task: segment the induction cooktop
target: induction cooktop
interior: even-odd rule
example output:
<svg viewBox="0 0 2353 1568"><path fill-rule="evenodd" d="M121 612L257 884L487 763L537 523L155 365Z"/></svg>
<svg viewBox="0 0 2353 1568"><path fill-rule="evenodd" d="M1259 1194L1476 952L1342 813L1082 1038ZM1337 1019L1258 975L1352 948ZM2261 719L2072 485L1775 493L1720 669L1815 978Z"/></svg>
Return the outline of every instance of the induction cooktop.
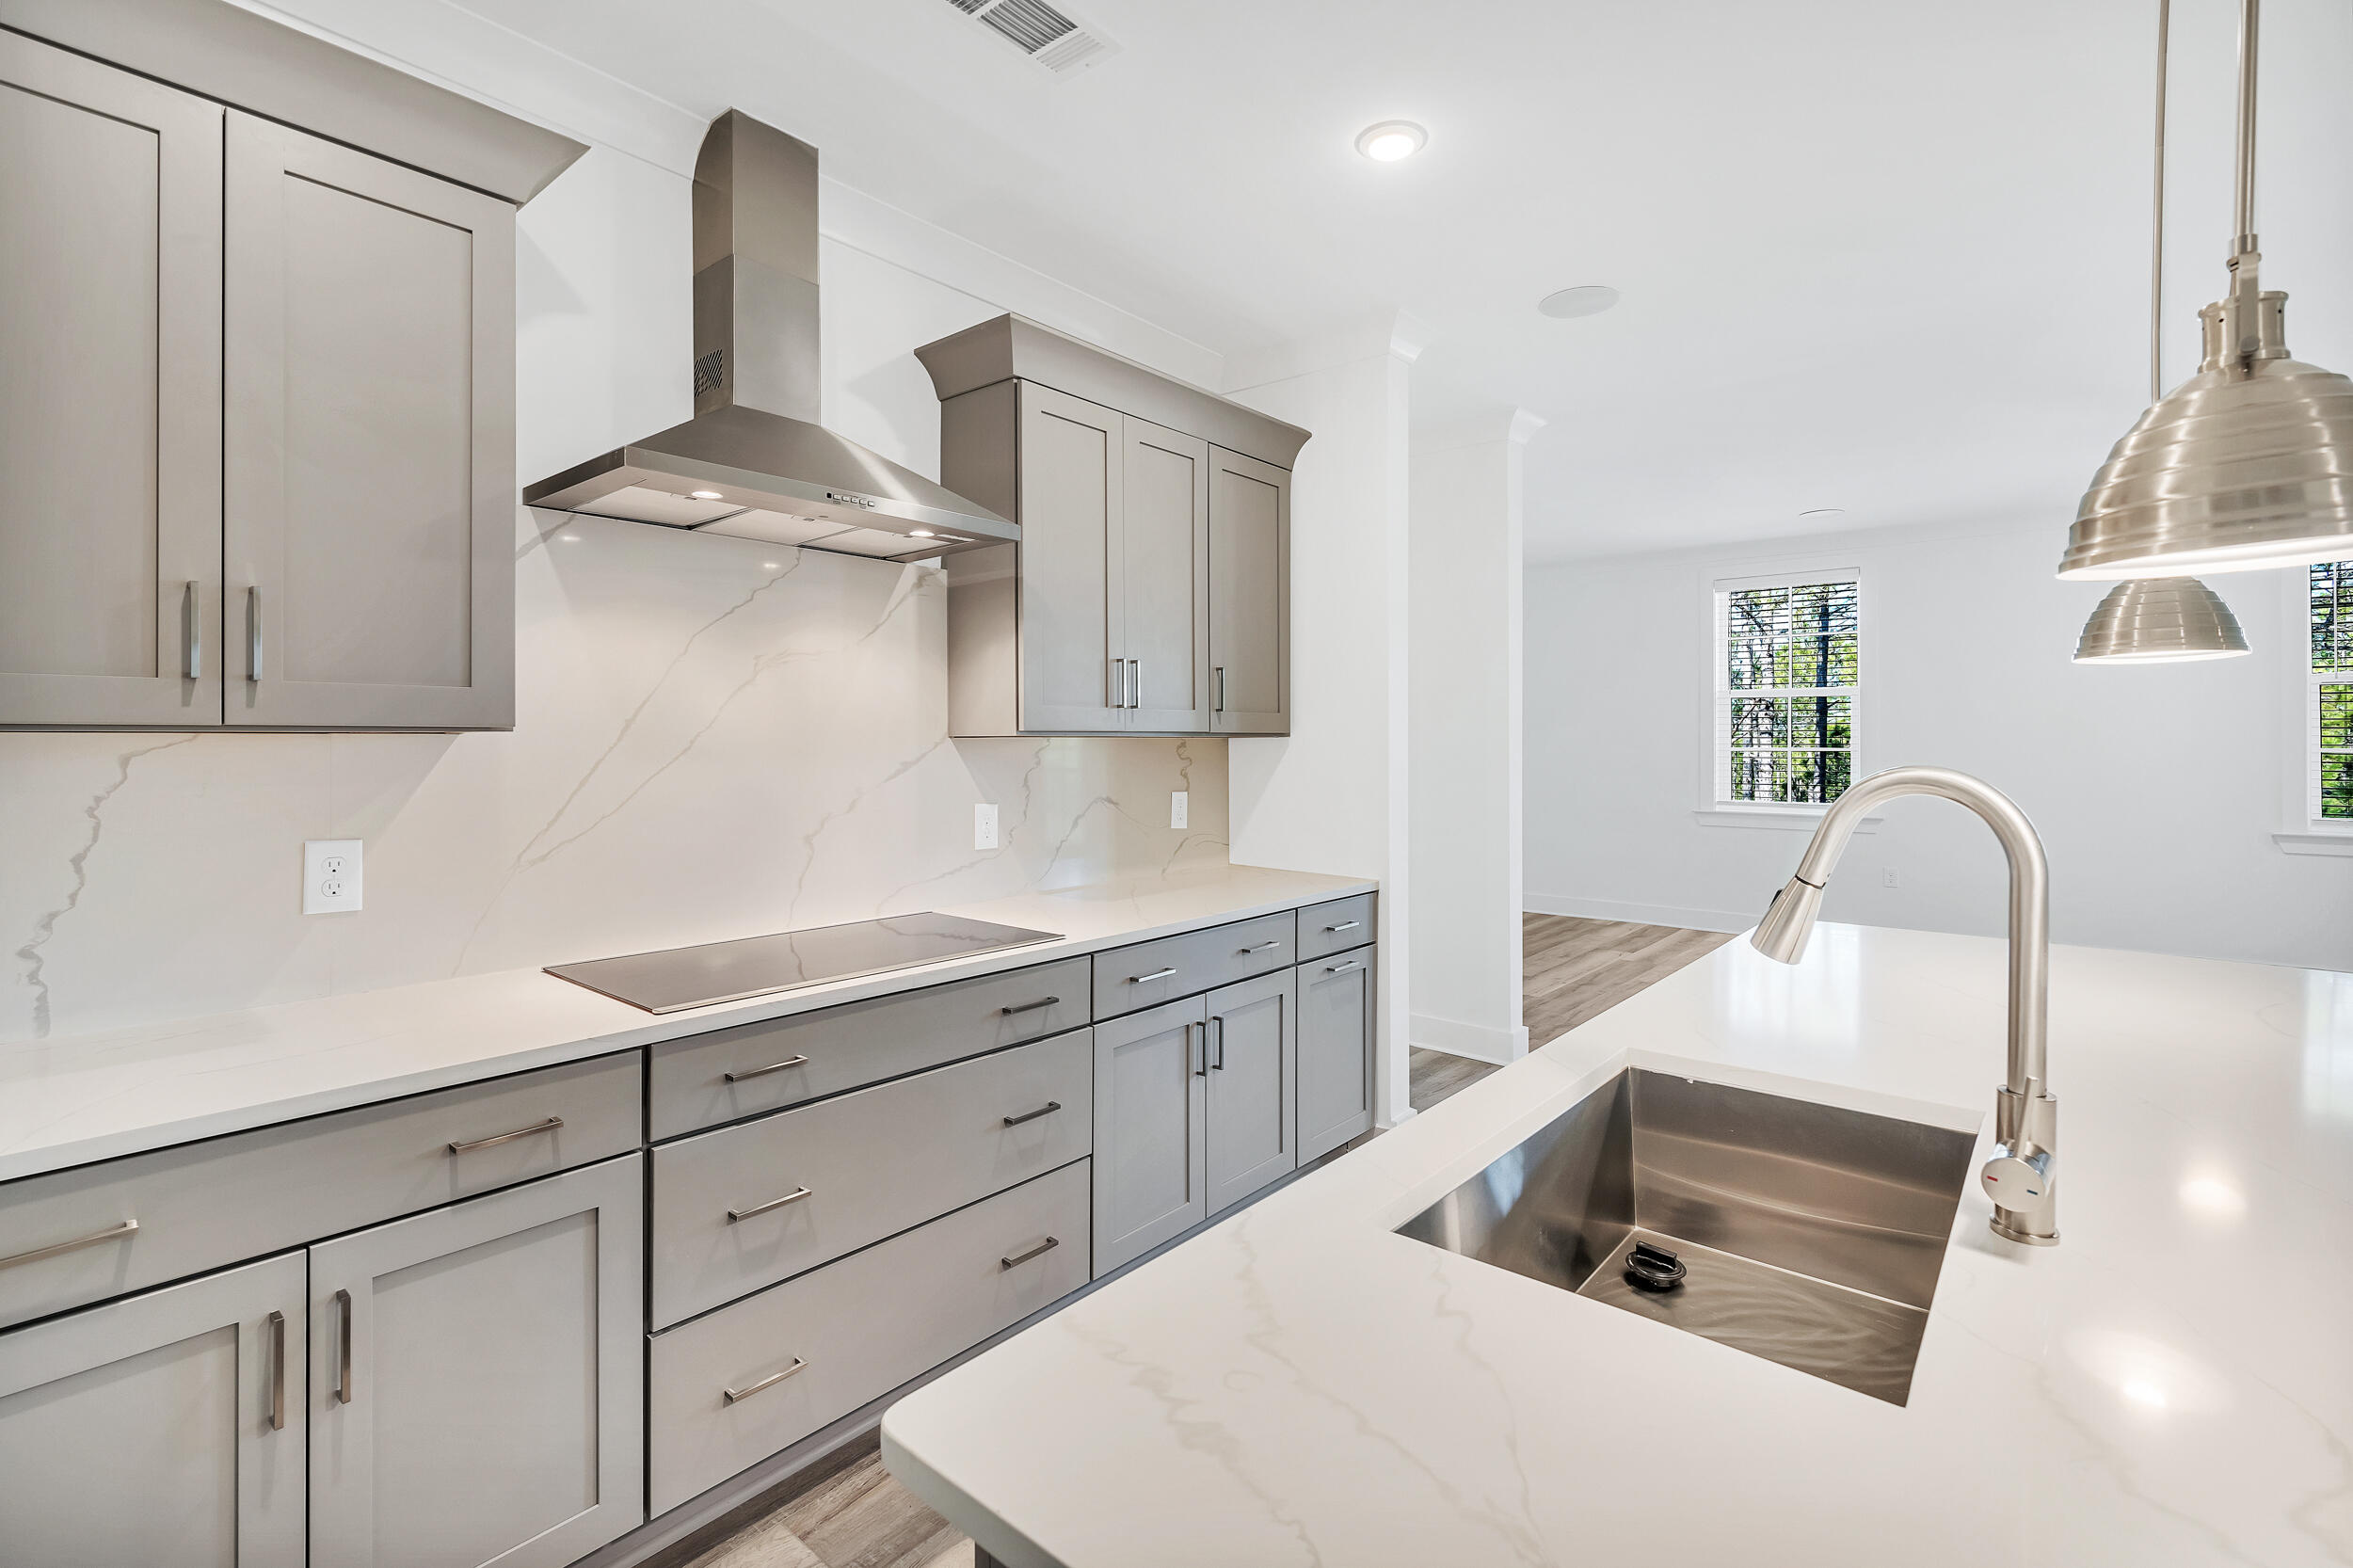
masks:
<svg viewBox="0 0 2353 1568"><path fill-rule="evenodd" d="M885 972L904 968L1060 939L1060 934L928 912L911 914L550 967L545 972L653 1014L664 1014Z"/></svg>

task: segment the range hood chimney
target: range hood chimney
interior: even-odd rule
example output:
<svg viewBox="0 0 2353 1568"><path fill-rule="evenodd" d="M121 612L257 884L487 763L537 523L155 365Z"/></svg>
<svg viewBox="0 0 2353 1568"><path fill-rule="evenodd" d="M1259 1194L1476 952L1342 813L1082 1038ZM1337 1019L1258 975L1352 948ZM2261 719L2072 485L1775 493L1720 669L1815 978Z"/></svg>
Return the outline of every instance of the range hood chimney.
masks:
<svg viewBox="0 0 2353 1568"><path fill-rule="evenodd" d="M525 504L888 560L917 560L1019 539L1017 525L821 426L817 150L732 109L712 123L698 153L694 188L694 418L526 488Z"/></svg>

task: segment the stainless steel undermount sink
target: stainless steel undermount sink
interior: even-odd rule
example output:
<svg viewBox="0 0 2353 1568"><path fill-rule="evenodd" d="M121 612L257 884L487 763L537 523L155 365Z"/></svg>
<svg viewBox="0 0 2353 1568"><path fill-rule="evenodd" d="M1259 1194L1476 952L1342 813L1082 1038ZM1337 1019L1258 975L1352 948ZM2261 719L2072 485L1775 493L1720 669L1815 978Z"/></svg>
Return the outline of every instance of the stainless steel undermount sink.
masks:
<svg viewBox="0 0 2353 1568"><path fill-rule="evenodd" d="M1906 1403L1923 1332L1976 1141L1966 1132L1641 1069L1627 1069L1406 1224L1400 1234L1523 1274L1899 1405ZM1686 1271L1681 1282L1657 1294L1628 1281L1628 1257L1639 1241L1674 1253Z"/></svg>

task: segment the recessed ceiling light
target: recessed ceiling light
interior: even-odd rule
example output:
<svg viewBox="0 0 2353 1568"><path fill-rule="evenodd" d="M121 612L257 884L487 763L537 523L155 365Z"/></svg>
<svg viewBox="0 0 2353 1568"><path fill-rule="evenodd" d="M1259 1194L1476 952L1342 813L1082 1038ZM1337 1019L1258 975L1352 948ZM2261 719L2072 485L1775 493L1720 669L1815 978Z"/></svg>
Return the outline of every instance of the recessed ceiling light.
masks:
<svg viewBox="0 0 2353 1568"><path fill-rule="evenodd" d="M911 536L927 538L935 536L932 530L921 528L917 528L910 530Z"/></svg>
<svg viewBox="0 0 2353 1568"><path fill-rule="evenodd" d="M723 499L721 492L708 489L697 489L689 492L689 498L700 501L714 501Z"/></svg>
<svg viewBox="0 0 2353 1568"><path fill-rule="evenodd" d="M1427 143L1428 134L1425 128L1415 122L1403 120L1379 122L1367 128L1358 135L1353 145L1360 153L1376 161L1394 162L1409 157L1422 149Z"/></svg>
<svg viewBox="0 0 2353 1568"><path fill-rule="evenodd" d="M1541 313L1550 317L1567 319L1595 314L1608 310L1618 302L1620 296L1616 289L1604 285L1582 285L1561 289L1545 296L1537 306Z"/></svg>
<svg viewBox="0 0 2353 1568"><path fill-rule="evenodd" d="M1798 515L1801 520L1822 520L1845 516L1845 508L1834 507L1822 507L1801 510Z"/></svg>

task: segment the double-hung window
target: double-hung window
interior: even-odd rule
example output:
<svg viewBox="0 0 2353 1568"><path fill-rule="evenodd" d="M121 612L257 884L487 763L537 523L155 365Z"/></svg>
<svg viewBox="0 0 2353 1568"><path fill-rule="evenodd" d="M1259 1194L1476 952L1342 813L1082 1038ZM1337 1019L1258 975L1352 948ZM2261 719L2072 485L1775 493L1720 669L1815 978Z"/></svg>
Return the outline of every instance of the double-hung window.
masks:
<svg viewBox="0 0 2353 1568"><path fill-rule="evenodd" d="M2313 824L2353 828L2353 560L2312 565L2309 569L2309 686L2304 704L2308 759L2304 796Z"/></svg>
<svg viewBox="0 0 2353 1568"><path fill-rule="evenodd" d="M1715 802L1730 808L1824 805L1838 798L1854 778L1853 760L1860 705L1860 576L1850 571L1719 582L1715 587Z"/></svg>

